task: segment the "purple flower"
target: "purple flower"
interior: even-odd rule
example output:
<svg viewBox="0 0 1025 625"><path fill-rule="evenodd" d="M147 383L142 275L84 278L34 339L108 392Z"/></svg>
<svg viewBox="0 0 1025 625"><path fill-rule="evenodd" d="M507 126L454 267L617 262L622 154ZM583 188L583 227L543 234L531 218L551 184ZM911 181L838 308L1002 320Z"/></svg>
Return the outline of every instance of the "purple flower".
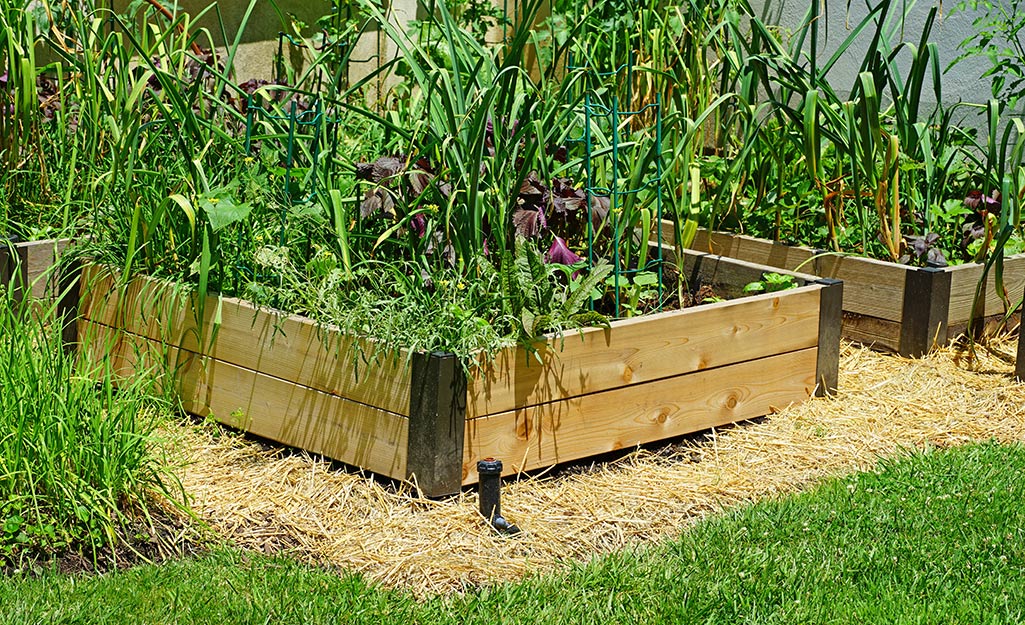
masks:
<svg viewBox="0 0 1025 625"><path fill-rule="evenodd" d="M999 196L999 192L994 192L993 197L985 195L979 190L972 190L967 195L964 201L966 207L977 211L982 210L989 212L999 212L1001 206L1001 202Z"/></svg>
<svg viewBox="0 0 1025 625"><path fill-rule="evenodd" d="M547 262L568 265L572 265L585 260L571 250L570 250L565 240L558 236L554 236L552 243L546 255Z"/></svg>
<svg viewBox="0 0 1025 625"><path fill-rule="evenodd" d="M420 239L426 236L426 228L427 224L426 219L422 214L415 214L410 221L410 223L412 228Z"/></svg>

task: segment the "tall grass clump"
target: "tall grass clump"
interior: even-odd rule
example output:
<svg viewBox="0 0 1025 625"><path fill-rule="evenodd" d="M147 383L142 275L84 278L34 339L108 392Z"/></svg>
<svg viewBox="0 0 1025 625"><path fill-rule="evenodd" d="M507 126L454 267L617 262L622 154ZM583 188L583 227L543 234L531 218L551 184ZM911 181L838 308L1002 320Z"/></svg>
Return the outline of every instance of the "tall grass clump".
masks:
<svg viewBox="0 0 1025 625"><path fill-rule="evenodd" d="M74 550L94 559L102 549L114 546L139 520L147 518L147 492L163 488L158 465L148 446L154 423L144 378L116 381L108 358L89 363L72 350L66 350L61 336L62 324L54 309L33 312L28 304L16 303L9 288L0 292L0 564L9 566Z"/></svg>

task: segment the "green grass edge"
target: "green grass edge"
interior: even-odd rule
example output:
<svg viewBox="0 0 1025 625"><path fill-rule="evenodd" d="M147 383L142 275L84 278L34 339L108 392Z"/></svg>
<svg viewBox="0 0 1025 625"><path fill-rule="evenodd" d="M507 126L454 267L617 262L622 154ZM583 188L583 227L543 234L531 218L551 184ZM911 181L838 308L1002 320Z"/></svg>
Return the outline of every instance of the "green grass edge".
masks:
<svg viewBox="0 0 1025 625"><path fill-rule="evenodd" d="M222 548L203 556L99 576L70 576L48 571L40 576L13 575L0 579L0 610L4 623L571 623L1008 623L1025 621L1025 483L1025 446L988 442L941 450L930 449L880 461L877 470L831 479L804 493L741 507L697 523L675 539L573 565L559 573L417 602L410 594L377 588L358 576L311 567L283 557L265 557Z"/></svg>

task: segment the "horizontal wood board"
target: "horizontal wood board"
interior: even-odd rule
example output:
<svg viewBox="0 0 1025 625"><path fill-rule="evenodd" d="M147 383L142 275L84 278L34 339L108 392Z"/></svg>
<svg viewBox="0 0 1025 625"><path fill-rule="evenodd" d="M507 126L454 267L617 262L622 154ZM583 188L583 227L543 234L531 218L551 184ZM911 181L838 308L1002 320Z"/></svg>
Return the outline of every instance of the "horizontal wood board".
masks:
<svg viewBox="0 0 1025 625"><path fill-rule="evenodd" d="M821 256L808 262L814 252L807 248L792 246L747 236L724 233L710 233L701 229L691 248L791 270L800 269L815 275L844 280L844 310L865 317L874 317L880 320L900 323L902 319L905 274L913 268L885 261L851 256ZM945 268L951 275L950 297L948 311L948 325L952 328L962 327L969 321L977 284L982 277L983 266L977 262ZM1025 285L1025 253L1005 258L1003 277L1005 290L1013 306ZM880 324L867 332L864 324L845 325L845 336L864 342L876 336L878 344L893 342L891 348L896 349L899 333L876 331L889 324ZM991 270L987 278L984 305L976 311L981 318L1005 314L1005 304L995 285L995 273ZM663 228L663 239L671 244L673 235L671 226ZM859 328L849 335L847 327Z"/></svg>
<svg viewBox="0 0 1025 625"><path fill-rule="evenodd" d="M809 249L791 246L747 236L699 231L691 247L696 250L706 251L746 261L794 271L798 270L821 277L844 280L844 298L843 309L848 312L893 321L901 321L906 273L910 268L892 263L859 257L822 255L810 260L816 253Z"/></svg>
<svg viewBox="0 0 1025 625"><path fill-rule="evenodd" d="M84 319L166 343L265 375L403 415L409 415L410 372L404 354L379 356L372 365L353 353L358 349L370 355L375 347L371 342L354 338L305 318L256 307L236 298L208 296L203 313L205 327L212 328L217 317L221 320L214 335L210 330L200 342L194 310L195 296L176 293L165 283L148 278L137 278L122 292L110 276L97 267L89 267L84 272L80 310Z"/></svg>
<svg viewBox="0 0 1025 625"><path fill-rule="evenodd" d="M807 398L815 389L822 285L812 284L782 293L768 294L614 323L611 329L590 329L541 346L543 368L522 350L508 350L486 376L469 380L464 483L475 480L473 454L507 458L509 470L526 470L761 415L785 404ZM115 288L113 279L90 266L83 287L81 332L104 336L124 371L167 359L179 365L175 375L186 409L288 445L299 447L392 477L405 478L409 433L409 372L403 367L402 384L389 409L371 396L341 394L319 362L343 371L349 363L324 350L322 329L306 319L281 317L238 300L207 298L204 323L220 322L215 341L197 341L191 300L151 279L136 280L124 291ZM687 268L704 281L759 279L764 267L708 255L688 253ZM516 461L514 450L527 459L535 442L538 452L533 460ZM394 390L397 382L394 376L381 383ZM526 415L543 425L531 430Z"/></svg>
<svg viewBox="0 0 1025 625"><path fill-rule="evenodd" d="M206 356L164 345L157 341L85 320L78 327L83 347L96 363L104 352L110 355L116 371L129 376L141 367L162 369L166 361L175 366L174 381L185 410L200 417L211 417L227 425L291 446L300 448L391 477L405 479L408 429L408 418L266 375Z"/></svg>
<svg viewBox="0 0 1025 625"><path fill-rule="evenodd" d="M590 394L490 416L468 420L465 438L464 485L476 482L476 461L486 457L502 458L505 474L513 474L685 434L764 415L789 404L807 399L815 389L817 347L802 350L597 393Z"/></svg>
<svg viewBox="0 0 1025 625"><path fill-rule="evenodd" d="M983 266L979 264L968 264L946 268L951 274L951 286L950 303L948 311L948 325L953 326L962 326L970 320L972 307L977 286L982 277ZM1025 253L1007 257L1004 261L1003 278L1004 288L1012 306L1017 303L1025 286ZM999 292L996 287L996 273L991 269L987 276L984 304L977 311L978 317L985 317L1005 314L1006 308Z"/></svg>
<svg viewBox="0 0 1025 625"><path fill-rule="evenodd" d="M890 321L867 316L845 313L843 318L841 335L849 340L858 342L864 345L899 352L901 327L900 322Z"/></svg>
<svg viewBox="0 0 1025 625"><path fill-rule="evenodd" d="M614 322L607 328L589 328L538 344L533 355L521 347L508 349L498 355L494 362L468 381L467 416L472 418L540 404L558 399L641 384L667 377L817 346L819 328L820 285L810 285L785 292L760 295Z"/></svg>

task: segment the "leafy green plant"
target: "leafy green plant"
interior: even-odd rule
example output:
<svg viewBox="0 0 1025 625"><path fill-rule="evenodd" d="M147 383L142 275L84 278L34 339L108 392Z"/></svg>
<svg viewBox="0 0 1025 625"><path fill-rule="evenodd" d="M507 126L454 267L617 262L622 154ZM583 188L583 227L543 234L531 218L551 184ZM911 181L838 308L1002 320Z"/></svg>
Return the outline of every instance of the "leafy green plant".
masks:
<svg viewBox="0 0 1025 625"><path fill-rule="evenodd" d="M768 272L763 274L762 280L749 283L743 288L743 293L768 293L782 291L795 288L799 286L795 277L787 274L781 274L774 272Z"/></svg>
<svg viewBox="0 0 1025 625"><path fill-rule="evenodd" d="M587 310L587 306L598 287L612 271L612 266L605 262L600 262L579 279L572 277L579 268L551 260L559 241L556 241L546 260L532 243L524 237L517 237L514 254L506 251L501 270L502 302L503 311L512 318L517 319L516 333L521 342L529 343L545 332L560 331L573 327L608 324L604 315ZM584 261L579 258L571 260Z"/></svg>
<svg viewBox="0 0 1025 625"><path fill-rule="evenodd" d="M948 72L965 59L983 57L989 60L990 66L979 78L990 78L992 97L1012 111L1025 94L1025 24L1020 17L1025 11L1025 3L1020 0L962 0L955 5L951 13L967 13L972 15L972 33L959 44L962 52L948 67Z"/></svg>
<svg viewBox="0 0 1025 625"><path fill-rule="evenodd" d="M493 48L483 47L472 35L462 30L443 2L438 4L438 26L443 34L438 46L444 49L445 60L440 62L433 47L427 48L396 27L375 6L364 6L402 53L402 66L417 95L415 118L424 122L406 127L382 119L388 129L407 140L401 151L412 164L425 160L438 180L427 194L418 194L424 203L432 203L439 208L437 216L424 214L415 203L406 213L407 221L418 213L427 217L426 230L428 238L439 232L446 246L451 246L456 264L489 250L511 249L514 241L512 217L519 190L531 171L554 170L546 148L563 144L572 114L570 79L549 84L535 82L525 69L524 59L530 39L529 25L541 6L540 0L531 0L520 7L520 23L507 39Z"/></svg>
<svg viewBox="0 0 1025 625"><path fill-rule="evenodd" d="M129 535L128 525L146 519L153 496L168 495L166 476L149 448L158 403L149 396L149 377L142 371L131 379L118 379L110 358L100 358L90 363L77 352L64 349L61 322L55 307L40 309L14 300L9 288L0 291L0 428L4 433L0 438L0 561L8 565L70 549L80 549L89 557ZM103 347L86 345L83 349L93 349L102 354Z"/></svg>
<svg viewBox="0 0 1025 625"><path fill-rule="evenodd" d="M338 256L324 247L304 266L297 264L287 248L267 246L256 255L259 270L279 277L278 285L252 282L245 295L254 301L306 314L351 334L371 337L381 350L377 353L356 355L367 361L402 349L454 352L465 366L486 362L489 355L517 342L530 344L545 332L557 332L585 325L606 323L606 317L586 309L593 293L611 269L606 262L585 274L579 266L565 265L540 254L533 242L522 239L515 252L510 252L499 269L485 257L476 258L461 271L450 267L434 268L430 263L361 261L346 269Z"/></svg>
<svg viewBox="0 0 1025 625"><path fill-rule="evenodd" d="M867 15L854 25L832 55L824 60L805 52L806 44L817 50L823 21L819 3L811 3L804 22L788 43L773 29L752 16L749 31L731 22L733 47L727 57L738 103L729 109L725 155L702 159L701 170L706 179L697 203L709 226L737 230L788 242L906 262L920 262L932 252L932 260L963 261L961 229L969 215L948 210L954 201L960 202L974 188L998 189L1014 145L1013 123L1001 130L999 107L992 103L983 107L987 115L986 135L957 125L958 115L975 114L978 105L960 104L944 107L938 46L932 39L937 12L932 9L913 42L903 40L907 6L885 0L869 7ZM844 98L832 78L840 61L860 60L860 72ZM858 44L867 48L863 57L850 59ZM938 102L934 108L921 106L926 98Z"/></svg>
<svg viewBox="0 0 1025 625"><path fill-rule="evenodd" d="M628 317L643 314L647 310L658 305L660 296L658 287L659 283L659 277L656 273L649 271L638 271L622 279L618 285L613 278L605 278L605 289L614 289L618 287L622 292L624 296L621 300L620 305L621 315Z"/></svg>

